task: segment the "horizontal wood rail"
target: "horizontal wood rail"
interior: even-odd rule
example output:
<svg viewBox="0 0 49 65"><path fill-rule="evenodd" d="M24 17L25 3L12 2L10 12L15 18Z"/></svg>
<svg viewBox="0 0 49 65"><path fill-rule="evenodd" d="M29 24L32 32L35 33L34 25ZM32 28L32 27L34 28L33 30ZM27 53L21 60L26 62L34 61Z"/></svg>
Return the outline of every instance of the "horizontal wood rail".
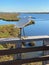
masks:
<svg viewBox="0 0 49 65"><path fill-rule="evenodd" d="M14 60L10 61L0 62L0 65L15 65L27 63L36 62L49 60L49 56L43 56L45 57L40 57L28 59L22 59Z"/></svg>
<svg viewBox="0 0 49 65"><path fill-rule="evenodd" d="M30 36L22 37L21 41L20 38L0 38L0 44L6 43L10 43L8 42L13 43L18 43L16 42L21 43L22 41L26 42L35 41L45 40L49 40L49 36L48 35L45 35L41 36Z"/></svg>
<svg viewBox="0 0 49 65"><path fill-rule="evenodd" d="M4 55L17 54L17 56L19 55L18 54L19 52L21 56L21 53L31 52L40 51L44 51L49 50L49 46L41 46L35 47L25 48L21 48L21 44L19 47L20 42L22 44L21 42L23 41L24 42L37 41L44 41L45 43L45 39L47 43L47 39L49 43L49 36L29 36L24 38L23 37L20 41L20 38L4 38L0 39L0 44L7 43L15 43L17 45L16 49L12 49L4 50L0 50L0 56ZM18 60L18 56L17 58L17 60L13 60L9 61L0 62L0 65L21 65L22 64L34 62L45 61L49 60L49 56L41 56L39 57L26 59L21 59L19 56L20 60L19 58Z"/></svg>
<svg viewBox="0 0 49 65"><path fill-rule="evenodd" d="M7 55L20 53L33 52L38 51L42 51L46 50L44 51L49 50L49 46L40 46L38 47L26 48L19 48L6 50L0 50L0 55Z"/></svg>

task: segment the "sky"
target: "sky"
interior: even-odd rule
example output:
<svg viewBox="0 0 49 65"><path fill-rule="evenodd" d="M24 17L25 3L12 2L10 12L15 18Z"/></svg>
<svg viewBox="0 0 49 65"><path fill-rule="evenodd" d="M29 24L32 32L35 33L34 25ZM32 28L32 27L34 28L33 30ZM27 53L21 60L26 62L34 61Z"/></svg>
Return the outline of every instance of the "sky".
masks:
<svg viewBox="0 0 49 65"><path fill-rule="evenodd" d="M0 12L49 12L49 0L0 0Z"/></svg>

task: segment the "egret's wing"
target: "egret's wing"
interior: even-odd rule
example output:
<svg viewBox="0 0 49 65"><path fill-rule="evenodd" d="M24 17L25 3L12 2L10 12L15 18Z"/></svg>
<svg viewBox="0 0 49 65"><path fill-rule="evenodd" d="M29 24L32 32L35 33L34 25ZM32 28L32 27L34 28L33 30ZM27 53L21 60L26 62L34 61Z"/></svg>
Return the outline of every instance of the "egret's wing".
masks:
<svg viewBox="0 0 49 65"><path fill-rule="evenodd" d="M28 22L25 26L25 27L36 23L32 20L29 21L31 22Z"/></svg>
<svg viewBox="0 0 49 65"><path fill-rule="evenodd" d="M22 18L18 21L20 22L17 22L16 27L21 28L25 27L29 25L34 24L34 22L35 21L31 20L31 18L25 17L26 18Z"/></svg>
<svg viewBox="0 0 49 65"><path fill-rule="evenodd" d="M21 28L23 28L29 21L29 19L27 18L22 18L18 21L20 22L17 22L16 27Z"/></svg>

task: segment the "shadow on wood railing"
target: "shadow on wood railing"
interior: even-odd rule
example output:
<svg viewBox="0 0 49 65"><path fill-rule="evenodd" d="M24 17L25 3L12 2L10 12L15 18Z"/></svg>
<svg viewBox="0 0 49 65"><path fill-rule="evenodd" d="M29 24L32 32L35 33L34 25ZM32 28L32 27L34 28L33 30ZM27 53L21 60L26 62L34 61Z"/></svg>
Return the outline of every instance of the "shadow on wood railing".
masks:
<svg viewBox="0 0 49 65"><path fill-rule="evenodd" d="M32 37L28 36L30 37L24 38L24 40L20 40L19 38L10 38L4 39L6 38L0 39L0 42L1 44L6 43L10 43L8 42L12 43L16 43L17 44L17 48L15 49L1 50L0 51L0 56L14 54L16 54L21 53L19 54L29 52L40 51L42 51L46 50L44 51L49 50L49 46L44 46L44 43L48 44L47 43L49 44L49 36L30 36ZM32 58L26 59L20 59L22 58L18 59L9 61L0 62L0 65L21 65L22 64L34 62L43 61L49 60L49 56L41 56L39 57ZM19 48L21 47L21 43L22 41L26 42L33 41L39 41L42 40L43 41L44 40L43 46L36 47L28 48ZM19 46L19 44L20 44L20 45Z"/></svg>
<svg viewBox="0 0 49 65"><path fill-rule="evenodd" d="M46 50L44 51L49 50L49 46L40 46L38 47L26 48L19 48L7 50L0 50L0 55L7 55L20 53L32 52L37 51L42 51ZM20 59L8 61L0 62L0 65L15 65L28 63L34 62L43 61L49 60L49 56L41 56L39 57L27 59Z"/></svg>

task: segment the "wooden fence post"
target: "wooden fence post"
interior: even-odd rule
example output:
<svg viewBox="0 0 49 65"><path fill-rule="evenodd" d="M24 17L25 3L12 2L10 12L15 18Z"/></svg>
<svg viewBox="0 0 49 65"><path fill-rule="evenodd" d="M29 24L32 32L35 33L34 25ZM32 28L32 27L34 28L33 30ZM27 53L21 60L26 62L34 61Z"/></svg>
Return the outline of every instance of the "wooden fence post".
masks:
<svg viewBox="0 0 49 65"><path fill-rule="evenodd" d="M21 53L17 53L19 54L15 54L13 59L16 60L17 59L21 59L22 57ZM16 45L15 43L15 48L21 48L22 47L22 43L17 43ZM22 64L17 64L20 65Z"/></svg>
<svg viewBox="0 0 49 65"><path fill-rule="evenodd" d="M46 61L42 61L42 65L46 65ZM47 45L44 43L46 43L44 39L43 42L43 46ZM43 51L43 57L45 55L45 51Z"/></svg>
<svg viewBox="0 0 49 65"><path fill-rule="evenodd" d="M49 44L49 40L44 40L44 43L47 47ZM49 49L48 51L44 51L44 55L47 56L49 55ZM49 64L49 61L44 61L44 65Z"/></svg>
<svg viewBox="0 0 49 65"><path fill-rule="evenodd" d="M14 59L21 59L22 57L21 53L17 53L19 54L15 54ZM15 44L15 48L21 48L22 47L22 43L21 42L17 42L17 44ZM22 28L20 28L19 40L20 39L21 41L21 32ZM20 65L22 64L17 64Z"/></svg>

